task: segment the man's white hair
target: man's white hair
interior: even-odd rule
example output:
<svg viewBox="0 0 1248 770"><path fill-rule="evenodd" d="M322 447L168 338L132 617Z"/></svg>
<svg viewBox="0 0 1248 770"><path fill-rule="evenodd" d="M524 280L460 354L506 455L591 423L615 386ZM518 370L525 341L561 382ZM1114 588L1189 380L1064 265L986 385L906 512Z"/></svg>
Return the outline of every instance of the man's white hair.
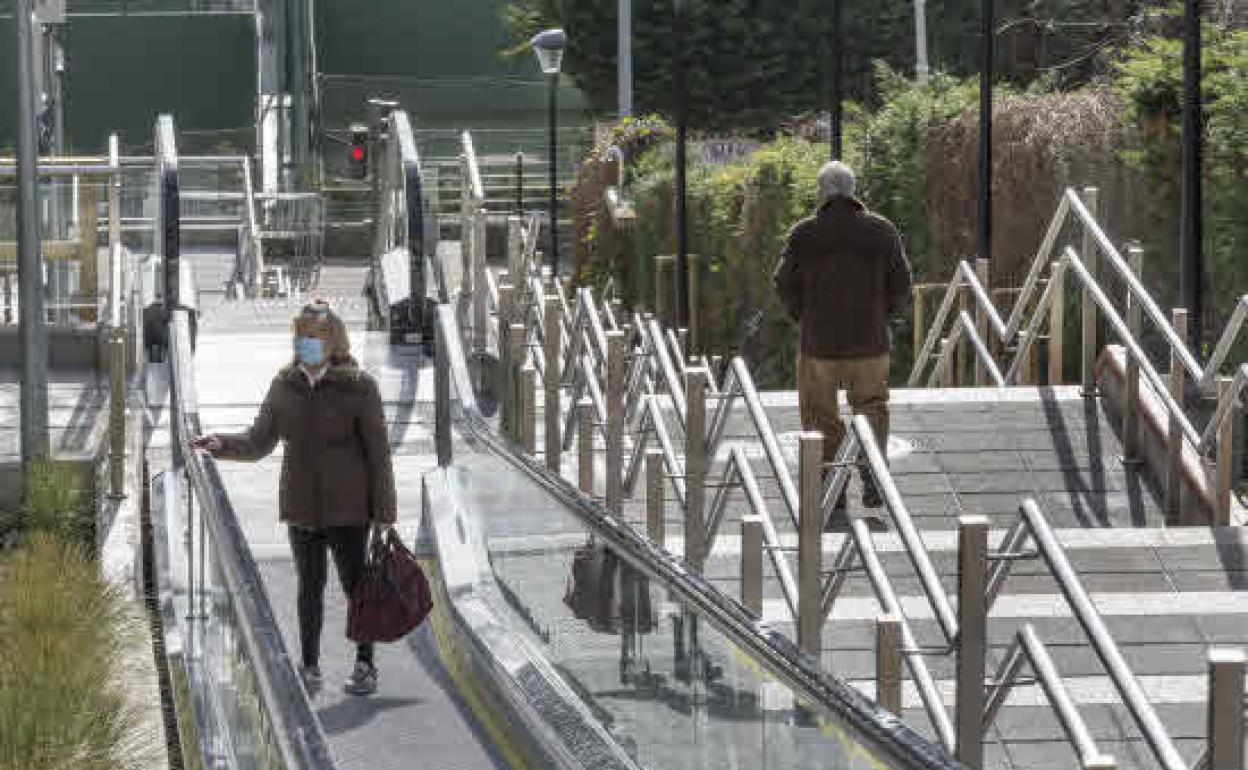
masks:
<svg viewBox="0 0 1248 770"><path fill-rule="evenodd" d="M855 188L855 174L849 165L840 161L831 161L822 166L817 177L818 181L819 201L821 206L836 197L853 197Z"/></svg>

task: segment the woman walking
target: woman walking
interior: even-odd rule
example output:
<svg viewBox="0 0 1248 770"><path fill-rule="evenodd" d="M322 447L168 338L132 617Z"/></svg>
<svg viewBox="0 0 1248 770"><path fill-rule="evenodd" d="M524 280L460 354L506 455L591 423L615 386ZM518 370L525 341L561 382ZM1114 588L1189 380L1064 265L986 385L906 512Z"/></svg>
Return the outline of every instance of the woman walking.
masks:
<svg viewBox="0 0 1248 770"><path fill-rule="evenodd" d="M343 591L349 598L363 573L370 534L378 539L396 523L396 501L388 433L377 382L351 358L349 338L343 320L320 300L307 304L293 321L295 359L278 372L251 428L240 434L197 437L192 444L223 460L258 461L271 453L279 440L285 442L279 493L281 521L286 522L297 574L299 624L302 659L300 673L310 693L319 689L322 681L319 665L320 636L323 623L323 596L327 575L327 554L331 552ZM367 695L377 690L377 671L372 644L358 644L355 665L343 688L350 694Z"/></svg>

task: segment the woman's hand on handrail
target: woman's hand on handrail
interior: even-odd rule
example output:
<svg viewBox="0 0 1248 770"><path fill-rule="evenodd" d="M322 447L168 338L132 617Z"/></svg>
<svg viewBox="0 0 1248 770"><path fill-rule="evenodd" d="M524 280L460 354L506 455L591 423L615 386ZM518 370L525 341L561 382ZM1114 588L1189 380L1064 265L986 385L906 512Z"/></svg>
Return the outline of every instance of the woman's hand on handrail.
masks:
<svg viewBox="0 0 1248 770"><path fill-rule="evenodd" d="M215 435L209 434L194 438L191 442L192 448L198 449L206 451L213 456L216 457L223 447L223 443L220 438Z"/></svg>

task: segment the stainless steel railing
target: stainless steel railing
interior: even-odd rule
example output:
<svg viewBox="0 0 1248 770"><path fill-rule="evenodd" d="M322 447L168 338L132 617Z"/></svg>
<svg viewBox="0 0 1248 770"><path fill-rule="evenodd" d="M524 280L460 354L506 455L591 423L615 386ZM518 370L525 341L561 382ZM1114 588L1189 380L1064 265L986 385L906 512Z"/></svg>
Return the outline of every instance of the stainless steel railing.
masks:
<svg viewBox="0 0 1248 770"><path fill-rule="evenodd" d="M954 373L969 344L969 358L975 363L977 382L1002 387L1020 384L1047 320L1049 332L1050 383L1060 382L1064 343L1066 287L1072 281L1081 298L1081 380L1086 393L1095 393L1096 326L1103 320L1126 355L1126 392L1123 418L1128 454L1135 456L1140 407L1140 377L1147 383L1149 394L1162 404L1171 436L1182 436L1182 441L1170 441L1165 478L1167 512L1173 521L1181 518L1180 466L1185 445L1205 462L1214 523L1229 523L1233 413L1248 383L1248 363L1237 366L1229 378L1221 373L1248 317L1248 294L1239 301L1207 364L1202 367L1188 349L1178 327L1187 324L1186 312L1179 308L1169 322L1140 280L1142 256L1137 250L1126 261L1094 218L1095 190L1086 190L1083 198L1067 189L1008 318L1003 319L987 292L983 265L959 264L911 372L909 385L948 386L956 383ZM1201 394L1216 401L1211 418L1200 428L1191 420L1182 402L1189 377ZM1164 377L1141 343L1146 318L1161 338L1169 355L1169 373ZM1071 216L1083 233L1080 251L1071 246L1055 252L1058 237ZM1127 300L1124 308L1112 300L1097 272L1102 260L1109 278L1123 283ZM1004 374L989 346L990 340L1000 346L1007 356ZM972 308L955 312L955 303L969 296ZM1048 265L1047 281L1041 278Z"/></svg>

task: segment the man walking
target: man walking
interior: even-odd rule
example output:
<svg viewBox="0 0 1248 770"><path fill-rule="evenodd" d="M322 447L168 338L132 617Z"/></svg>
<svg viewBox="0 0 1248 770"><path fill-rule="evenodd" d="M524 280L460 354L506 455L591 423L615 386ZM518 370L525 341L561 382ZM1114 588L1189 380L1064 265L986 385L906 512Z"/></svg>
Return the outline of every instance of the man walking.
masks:
<svg viewBox="0 0 1248 770"><path fill-rule="evenodd" d="M823 165L818 175L819 208L815 216L802 220L792 228L774 277L775 288L788 314L800 326L800 352L798 364L799 405L803 429L823 432L825 467L835 459L846 432L839 415L839 390L846 387L852 412L867 416L882 452L886 456L889 425L890 317L905 312L911 289L910 271L899 232L886 218L871 212L854 197L855 178L851 167L839 161ZM875 508L882 504L880 493L865 466L861 466L864 507ZM836 507L846 507L843 493Z"/></svg>

